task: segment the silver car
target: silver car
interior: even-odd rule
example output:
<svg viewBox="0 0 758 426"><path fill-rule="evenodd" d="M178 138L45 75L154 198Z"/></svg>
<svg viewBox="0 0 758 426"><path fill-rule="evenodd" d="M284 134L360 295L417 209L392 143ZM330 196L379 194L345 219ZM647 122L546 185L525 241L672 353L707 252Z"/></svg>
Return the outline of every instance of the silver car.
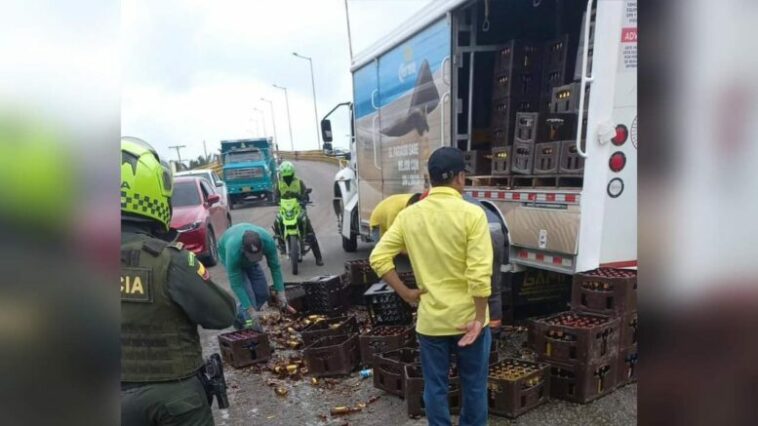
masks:
<svg viewBox="0 0 758 426"><path fill-rule="evenodd" d="M178 177L183 176L189 176L198 177L204 179L210 183L212 187L221 198L221 203L226 206L230 206L226 184L221 179L216 172L210 169L194 169L196 170L185 171L176 173L174 176Z"/></svg>

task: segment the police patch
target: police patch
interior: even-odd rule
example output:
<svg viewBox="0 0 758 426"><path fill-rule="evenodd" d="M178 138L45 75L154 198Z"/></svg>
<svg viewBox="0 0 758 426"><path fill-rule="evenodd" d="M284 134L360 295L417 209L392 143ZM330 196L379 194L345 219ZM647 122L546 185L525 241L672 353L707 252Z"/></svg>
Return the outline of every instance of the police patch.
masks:
<svg viewBox="0 0 758 426"><path fill-rule="evenodd" d="M207 281L209 278L209 273L202 263L203 262L198 261L198 266L197 273L202 279Z"/></svg>
<svg viewBox="0 0 758 426"><path fill-rule="evenodd" d="M128 267L122 267L120 281L121 301L128 302L151 303L153 300L152 285L152 272L150 268Z"/></svg>
<svg viewBox="0 0 758 426"><path fill-rule="evenodd" d="M191 267L195 265L196 257L194 254L194 253L188 251L188 263L190 267Z"/></svg>

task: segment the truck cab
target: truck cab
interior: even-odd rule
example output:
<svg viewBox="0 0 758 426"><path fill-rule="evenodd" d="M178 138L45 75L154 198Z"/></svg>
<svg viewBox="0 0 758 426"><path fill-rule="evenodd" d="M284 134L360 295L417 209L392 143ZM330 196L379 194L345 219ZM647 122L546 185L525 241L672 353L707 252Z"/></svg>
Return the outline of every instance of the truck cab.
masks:
<svg viewBox="0 0 758 426"><path fill-rule="evenodd" d="M234 208L235 204L242 202L245 198L252 197L259 199L265 199L275 203L275 187L277 180L277 174L276 161L271 150L271 138L254 139L227 141L222 141L223 176L227 186L229 197L230 208Z"/></svg>

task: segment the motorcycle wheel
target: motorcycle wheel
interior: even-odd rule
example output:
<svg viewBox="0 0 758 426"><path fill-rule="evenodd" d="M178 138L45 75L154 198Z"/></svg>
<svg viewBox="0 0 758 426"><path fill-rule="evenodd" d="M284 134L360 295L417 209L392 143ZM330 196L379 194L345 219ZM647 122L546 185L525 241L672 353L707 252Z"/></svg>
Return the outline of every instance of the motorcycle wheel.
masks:
<svg viewBox="0 0 758 426"><path fill-rule="evenodd" d="M289 243L289 248L290 258L292 269L293 276L298 274L298 270L300 254L299 240L296 235L291 235L288 237Z"/></svg>

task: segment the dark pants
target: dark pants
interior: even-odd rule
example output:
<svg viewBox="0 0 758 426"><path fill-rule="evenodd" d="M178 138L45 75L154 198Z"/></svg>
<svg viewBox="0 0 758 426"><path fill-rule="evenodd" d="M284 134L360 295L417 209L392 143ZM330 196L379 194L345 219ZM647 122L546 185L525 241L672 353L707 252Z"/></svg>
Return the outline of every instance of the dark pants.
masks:
<svg viewBox="0 0 758 426"><path fill-rule="evenodd" d="M491 283L491 295L488 300L489 312L491 321L501 321L503 312L502 303L502 288L501 284L502 278L501 266L504 261L505 246L506 238L501 229L499 224L490 224L490 231L493 247L493 269Z"/></svg>
<svg viewBox="0 0 758 426"><path fill-rule="evenodd" d="M424 380L424 402L427 420L430 426L451 425L448 400L450 356L453 353L457 354L457 364L461 390L462 404L459 421L460 426L478 426L487 424L488 409L487 386L491 340L490 327L485 327L477 340L471 345L461 348L457 344L462 336L427 336L418 334L422 369Z"/></svg>
<svg viewBox="0 0 758 426"><path fill-rule="evenodd" d="M128 388L121 391L121 424L125 426L168 425L213 425L214 423L211 411L204 388L198 377L194 376L184 380L164 383L158 382Z"/></svg>
<svg viewBox="0 0 758 426"><path fill-rule="evenodd" d="M259 263L255 263L250 267L242 269L245 287L245 291L249 298L252 306L257 310L261 308L263 304L267 302L270 296L268 285L265 275ZM243 307L238 302L238 312L235 324L235 328L242 328L246 320L249 319L247 311L241 308Z"/></svg>

